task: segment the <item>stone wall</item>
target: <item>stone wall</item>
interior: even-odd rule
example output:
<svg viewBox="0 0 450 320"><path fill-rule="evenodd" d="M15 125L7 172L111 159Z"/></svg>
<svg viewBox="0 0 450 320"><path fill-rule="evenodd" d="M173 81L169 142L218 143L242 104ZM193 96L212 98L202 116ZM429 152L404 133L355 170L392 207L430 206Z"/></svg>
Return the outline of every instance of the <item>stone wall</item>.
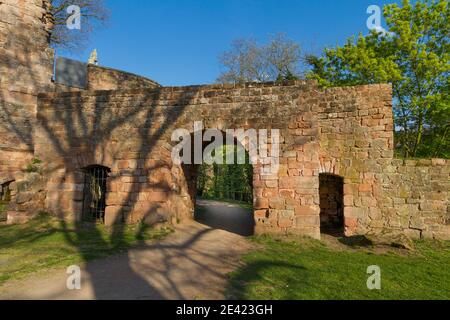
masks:
<svg viewBox="0 0 450 320"><path fill-rule="evenodd" d="M45 94L39 98L38 128L36 132L36 155L43 159L50 180L47 186L47 209L63 216L80 217L82 204L83 168L95 164L106 166L112 170L109 180L106 219L107 224L121 221L136 222L142 220L151 222L189 219L193 216L196 170L195 166L175 166L171 159L172 142L170 136L176 128L192 129L194 121L203 121L206 128L229 129L281 129L281 155L279 173L271 176L261 175L259 166L254 167L254 207L257 233L271 233L290 232L320 238L320 208L319 177L321 173L343 177L344 219L347 235L374 233L389 229L427 237L442 238L446 231L448 211L448 162L430 159L430 178L423 175L421 184L413 182L422 169L403 169L393 158L393 134L391 88L387 85L378 85L320 90L314 81L279 84L222 85L164 88L151 90L109 91ZM412 193L402 202L398 199L385 201L396 193L392 190L398 182L393 174L405 171L402 180ZM409 205L409 221L394 219L392 213ZM423 222L418 230L417 219Z"/></svg>
<svg viewBox="0 0 450 320"><path fill-rule="evenodd" d="M171 157L172 144L171 135L176 128L184 128L192 131L194 121L203 121L205 128L232 129L281 129L281 169L279 175L262 176L258 167L254 168L254 187L257 229L263 232L293 231L319 237L318 181L317 177L319 170L317 135L318 131L312 108L319 93L315 82L296 82L283 85L265 84L250 84L242 86L216 86L165 88L152 90L79 92L41 95L39 100L38 127L36 131L36 155L43 160L50 180L48 185L47 208L64 216L75 214L80 215L83 184L82 168L95 164L106 166L112 170L109 183L106 218L107 222L124 219L131 222L158 217L165 220L192 218L195 192L191 177L195 175L195 169L173 165Z"/></svg>
<svg viewBox="0 0 450 320"><path fill-rule="evenodd" d="M435 159L431 160L420 159L422 160L393 160L384 170L381 189L383 195L379 202L382 218L379 223L382 227L404 233L413 238L429 238L450 239L450 160Z"/></svg>
<svg viewBox="0 0 450 320"><path fill-rule="evenodd" d="M52 19L48 11L50 3L46 0L1 0L0 5L0 181L18 181L25 178L23 171L33 158L34 150L33 128L36 117L37 93L51 91L53 86L51 82L53 61L53 52L49 46L49 38L52 25ZM15 183L10 187L16 192ZM40 205L36 204L37 211Z"/></svg>
<svg viewBox="0 0 450 320"><path fill-rule="evenodd" d="M318 113L320 132L320 151L321 173L335 174L344 178L344 206L345 226L347 234L364 234L375 228L381 228L380 221L381 214L379 202L381 195L381 185L384 171L392 159L394 146L391 86L387 85L373 85L330 89L325 90L324 97L319 105Z"/></svg>
<svg viewBox="0 0 450 320"><path fill-rule="evenodd" d="M16 175L16 180L10 184L11 196L11 201L9 202L7 214L7 221L9 224L24 223L44 211L47 192L46 188L47 184L47 178L39 172L24 172Z"/></svg>
<svg viewBox="0 0 450 320"><path fill-rule="evenodd" d="M49 88L51 82L52 66L52 51L48 48L49 26L48 16L42 1L29 1L7 0L0 3L0 41L2 45L0 51L0 75L0 137L0 173L3 177L7 175L13 178L16 173L23 169L32 157L33 153L33 142L31 128L36 115L37 93L45 91Z"/></svg>
<svg viewBox="0 0 450 320"><path fill-rule="evenodd" d="M405 233L413 237L444 238L449 236L449 200L450 162L443 160L402 161L393 159L394 142L391 87L387 85L372 85L321 90L314 81L235 85L220 85L161 88L153 81L115 70L90 66L90 89L78 92L60 92L61 87L53 88L51 81L53 51L48 46L51 19L48 14L48 0L5 0L0 3L0 75L0 181L12 184L12 201L8 215L11 221L23 221L44 209L65 218L81 219L84 183L83 169L91 165L101 165L111 169L107 190L105 223L144 221L151 224L192 218L195 203L197 166L175 165L171 157L172 146L171 135L175 129L184 128L192 133L194 121L203 121L205 128L228 129L280 129L280 167L278 173L269 176L261 174L260 165L254 166L254 213L257 233L294 233L320 238L320 204L331 197L320 193L320 173L343 178L344 223L346 235L378 233L388 230ZM34 156L44 161L37 170L24 170Z"/></svg>
<svg viewBox="0 0 450 320"><path fill-rule="evenodd" d="M433 237L442 238L449 234L448 225L444 217L448 217L450 181L448 161L438 159L414 161L393 160L394 140L391 89L386 85L348 88L334 88L326 90L328 98L319 106L320 152L321 172L335 174L344 178L344 209L346 231L348 235L355 234L378 233L386 229L403 232L415 237Z"/></svg>

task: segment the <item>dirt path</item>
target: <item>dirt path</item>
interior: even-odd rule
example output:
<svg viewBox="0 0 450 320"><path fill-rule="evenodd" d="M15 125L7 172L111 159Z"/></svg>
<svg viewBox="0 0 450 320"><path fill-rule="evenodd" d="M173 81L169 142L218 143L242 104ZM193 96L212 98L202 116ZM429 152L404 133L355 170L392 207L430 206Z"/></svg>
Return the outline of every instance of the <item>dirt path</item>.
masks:
<svg viewBox="0 0 450 320"><path fill-rule="evenodd" d="M222 230L214 229L202 224L193 222L176 227L176 232L156 244L150 244L138 248L130 249L127 253L101 260L90 262L82 268L82 290L67 290L66 285L67 275L65 270L55 270L42 275L34 275L24 280L8 282L0 288L0 299L183 299L223 299L227 281L227 274L238 267L240 256L252 247L244 237ZM206 210L213 210L218 206L223 209L224 204L217 203L208 205Z"/></svg>
<svg viewBox="0 0 450 320"><path fill-rule="evenodd" d="M197 205L204 209L200 210L196 213L196 220L210 227L227 231L244 236L250 236L254 234L254 229L255 223L252 211L241 207L235 204L226 203L217 201L207 200L198 200Z"/></svg>

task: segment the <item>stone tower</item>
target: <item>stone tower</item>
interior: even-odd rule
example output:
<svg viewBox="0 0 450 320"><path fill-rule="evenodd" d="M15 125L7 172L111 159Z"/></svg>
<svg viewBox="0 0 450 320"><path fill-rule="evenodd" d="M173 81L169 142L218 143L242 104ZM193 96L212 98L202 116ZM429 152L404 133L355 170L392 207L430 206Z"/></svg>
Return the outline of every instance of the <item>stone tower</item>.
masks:
<svg viewBox="0 0 450 320"><path fill-rule="evenodd" d="M52 85L53 51L49 45L50 34L53 20L50 11L51 6L49 0L1 0L0 5L0 185L12 180L17 180L23 170L33 157L34 147L32 128L36 118L37 94L51 90Z"/></svg>

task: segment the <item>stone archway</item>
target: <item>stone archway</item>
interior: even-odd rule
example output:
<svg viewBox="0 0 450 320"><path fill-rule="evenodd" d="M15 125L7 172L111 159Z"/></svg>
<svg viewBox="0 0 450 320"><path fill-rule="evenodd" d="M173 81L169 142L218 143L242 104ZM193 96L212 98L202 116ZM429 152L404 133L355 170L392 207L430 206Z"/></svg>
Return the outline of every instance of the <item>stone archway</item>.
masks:
<svg viewBox="0 0 450 320"><path fill-rule="evenodd" d="M200 168L207 165L204 161L203 164L181 164L181 167L184 179L180 185L186 189L181 193L187 195L188 199L188 206L191 213L189 218L205 224L213 228L222 229L235 233L247 236L254 234L255 218L255 210L248 208L244 208L231 204L226 204L217 198L212 201L198 198L198 185L200 173ZM223 148L233 148L233 156L234 160L229 164L224 156L224 163L218 165L225 166L237 166L245 164L240 164L244 159L246 165L251 165L251 174L249 173L251 194L248 198L250 198L249 207L253 207L253 199L257 198L257 193L254 192L253 183L260 177L255 172L250 162L248 150L248 141L241 142L234 136L229 135L225 131L216 129L220 133L223 139L223 145L214 150L217 152ZM214 143L215 141L203 142L201 150L203 154L210 144ZM191 160L194 160L194 148L193 143L190 148L191 154ZM205 209L207 206L216 208L208 208L201 212L198 209ZM194 133L190 133L192 143ZM237 162L239 156L245 156ZM233 144L229 143L233 140Z"/></svg>

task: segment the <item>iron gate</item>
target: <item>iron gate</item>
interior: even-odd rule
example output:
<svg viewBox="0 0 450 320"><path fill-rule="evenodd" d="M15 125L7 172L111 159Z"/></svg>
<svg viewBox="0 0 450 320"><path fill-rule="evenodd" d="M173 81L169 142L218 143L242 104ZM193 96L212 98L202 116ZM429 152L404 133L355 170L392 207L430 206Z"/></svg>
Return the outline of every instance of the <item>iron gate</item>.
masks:
<svg viewBox="0 0 450 320"><path fill-rule="evenodd" d="M84 169L85 175L84 187L83 212L83 219L90 221L104 221L104 218L106 206L106 202L107 180L110 169L102 166L91 166Z"/></svg>
<svg viewBox="0 0 450 320"><path fill-rule="evenodd" d="M10 181L0 185L0 222L6 221L7 219L7 210L9 203L11 200L11 195L10 184L14 181Z"/></svg>

